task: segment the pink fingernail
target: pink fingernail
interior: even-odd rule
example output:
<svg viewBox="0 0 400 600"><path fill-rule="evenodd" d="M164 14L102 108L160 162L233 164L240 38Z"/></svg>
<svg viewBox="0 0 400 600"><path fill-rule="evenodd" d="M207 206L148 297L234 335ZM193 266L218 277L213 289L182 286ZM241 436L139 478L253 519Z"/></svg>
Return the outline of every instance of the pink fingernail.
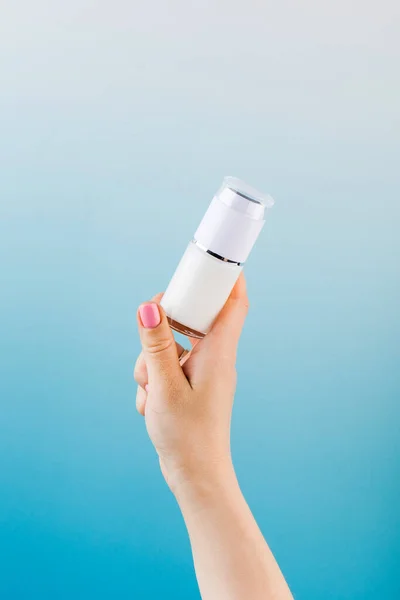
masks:
<svg viewBox="0 0 400 600"><path fill-rule="evenodd" d="M140 317L143 327L148 328L154 328L158 326L161 320L159 309L157 303L148 303L140 306L139 311Z"/></svg>

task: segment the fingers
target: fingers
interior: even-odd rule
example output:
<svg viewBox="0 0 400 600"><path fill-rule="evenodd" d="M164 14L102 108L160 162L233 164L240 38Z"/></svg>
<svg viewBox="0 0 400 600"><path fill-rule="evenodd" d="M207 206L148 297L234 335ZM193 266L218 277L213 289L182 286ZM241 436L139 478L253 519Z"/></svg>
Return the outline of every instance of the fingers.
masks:
<svg viewBox="0 0 400 600"><path fill-rule="evenodd" d="M213 325L211 330L204 340L208 347L212 346L218 347L218 351L223 354L236 353L238 343L248 311L249 305L244 275L242 271L228 299Z"/></svg>
<svg viewBox="0 0 400 600"><path fill-rule="evenodd" d="M143 352L141 352L138 357L135 364L134 371L134 378L138 385L144 389L148 382L148 378L147 367L144 358ZM163 293L159 293L152 297L152 302L159 304L163 296ZM183 348L180 344L176 343L178 355L179 357L183 351Z"/></svg>
<svg viewBox="0 0 400 600"><path fill-rule="evenodd" d="M148 376L146 363L144 357L143 352L141 352L138 357L135 364L134 371L134 378L138 385L144 388L148 382ZM177 342L175 342L178 356L179 358L184 352L184 348Z"/></svg>
<svg viewBox="0 0 400 600"><path fill-rule="evenodd" d="M147 392L141 387L139 385L137 389L136 402L136 408L139 414L143 416L145 415L145 409L147 396Z"/></svg>
<svg viewBox="0 0 400 600"><path fill-rule="evenodd" d="M147 369L142 351L138 357L135 364L134 369L133 375L135 380L140 387L144 388L148 381Z"/></svg>
<svg viewBox="0 0 400 600"><path fill-rule="evenodd" d="M148 390L147 369L143 354L141 352L135 364L134 376L135 380L138 384L136 398L136 408L140 415L145 417L145 410ZM190 356L190 351L185 350L180 344L176 342L180 365L182 366Z"/></svg>
<svg viewBox="0 0 400 600"><path fill-rule="evenodd" d="M188 383L179 363L177 346L163 309L155 302L149 302L141 305L138 311L138 320L139 332L142 345L143 356L146 364L149 384L152 389L175 389Z"/></svg>

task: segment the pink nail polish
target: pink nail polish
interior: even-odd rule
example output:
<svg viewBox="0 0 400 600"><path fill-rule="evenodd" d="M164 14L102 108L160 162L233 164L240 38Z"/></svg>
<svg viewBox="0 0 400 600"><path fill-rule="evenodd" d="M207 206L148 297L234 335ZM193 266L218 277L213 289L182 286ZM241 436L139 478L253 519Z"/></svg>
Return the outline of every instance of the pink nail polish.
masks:
<svg viewBox="0 0 400 600"><path fill-rule="evenodd" d="M144 328L154 328L158 326L161 320L159 309L157 303L148 303L140 306L139 311L141 321Z"/></svg>

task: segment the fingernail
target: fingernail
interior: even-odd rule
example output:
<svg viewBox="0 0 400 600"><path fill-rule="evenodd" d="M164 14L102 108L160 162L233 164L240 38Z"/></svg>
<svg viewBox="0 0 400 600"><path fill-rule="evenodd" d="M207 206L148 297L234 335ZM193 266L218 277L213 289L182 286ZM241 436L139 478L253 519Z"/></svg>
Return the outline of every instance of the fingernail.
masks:
<svg viewBox="0 0 400 600"><path fill-rule="evenodd" d="M146 383L144 390L145 388L146 393L148 393L149 387L148 383L147 385Z"/></svg>
<svg viewBox="0 0 400 600"><path fill-rule="evenodd" d="M161 320L159 309L157 303L148 303L140 306L139 311L140 317L143 327L148 328L154 328L158 326Z"/></svg>

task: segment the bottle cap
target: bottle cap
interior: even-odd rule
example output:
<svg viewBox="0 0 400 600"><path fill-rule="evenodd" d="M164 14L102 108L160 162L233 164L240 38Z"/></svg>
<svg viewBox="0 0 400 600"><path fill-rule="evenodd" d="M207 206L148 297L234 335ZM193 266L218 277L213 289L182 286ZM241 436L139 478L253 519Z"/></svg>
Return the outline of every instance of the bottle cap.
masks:
<svg viewBox="0 0 400 600"><path fill-rule="evenodd" d="M265 222L265 211L273 206L274 200L268 195L261 193L237 178L231 177L225 177L221 187L215 195L196 232L194 238L204 248L230 262L244 263L248 256Z"/></svg>

